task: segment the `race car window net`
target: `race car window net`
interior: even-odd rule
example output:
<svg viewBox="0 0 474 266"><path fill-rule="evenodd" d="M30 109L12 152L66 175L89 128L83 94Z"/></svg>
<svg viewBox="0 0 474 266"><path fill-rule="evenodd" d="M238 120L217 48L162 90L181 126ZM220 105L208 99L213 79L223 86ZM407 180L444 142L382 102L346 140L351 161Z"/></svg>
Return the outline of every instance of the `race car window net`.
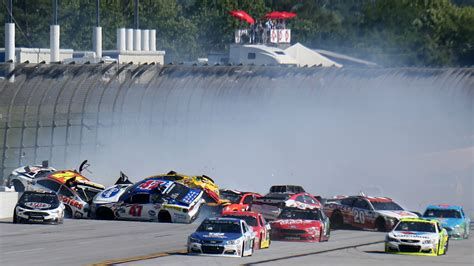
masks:
<svg viewBox="0 0 474 266"><path fill-rule="evenodd" d="M424 214L423 216L425 217L444 218L462 218L461 214L459 211L455 210L434 209L428 209Z"/></svg>
<svg viewBox="0 0 474 266"><path fill-rule="evenodd" d="M375 210L391 210L400 211L404 210L401 206L394 202L379 202L373 201L375 202L371 202Z"/></svg>
<svg viewBox="0 0 474 266"><path fill-rule="evenodd" d="M436 231L435 224L426 222L400 222L396 228L395 231L408 231L425 232L436 233Z"/></svg>
<svg viewBox="0 0 474 266"><path fill-rule="evenodd" d="M365 199L359 199L355 202L354 207L357 208L369 210L370 208L370 206Z"/></svg>
<svg viewBox="0 0 474 266"><path fill-rule="evenodd" d="M314 220L318 220L318 221L322 220L321 212L319 209L311 210L302 210L286 209L281 212L279 216L280 219L293 219Z"/></svg>
<svg viewBox="0 0 474 266"><path fill-rule="evenodd" d="M204 221L199 227L197 230L199 232L204 232L223 233L241 233L241 229L240 224L239 222L216 221L215 221Z"/></svg>
<svg viewBox="0 0 474 266"><path fill-rule="evenodd" d="M50 180L40 180L36 182L38 183L38 184L51 190L52 191L57 192L59 189L61 185L58 183L54 181Z"/></svg>
<svg viewBox="0 0 474 266"><path fill-rule="evenodd" d="M230 215L226 215L222 217L233 218L244 220L249 226L258 226L258 222L256 218L252 216L242 216Z"/></svg>

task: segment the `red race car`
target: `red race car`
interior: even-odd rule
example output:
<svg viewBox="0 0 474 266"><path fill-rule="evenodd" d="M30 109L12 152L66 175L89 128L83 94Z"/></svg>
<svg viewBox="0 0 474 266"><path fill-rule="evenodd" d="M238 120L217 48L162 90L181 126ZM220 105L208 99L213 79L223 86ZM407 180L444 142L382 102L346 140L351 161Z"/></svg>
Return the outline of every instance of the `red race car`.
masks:
<svg viewBox="0 0 474 266"><path fill-rule="evenodd" d="M224 212L229 211L248 211L253 203L255 199L262 197L260 194L252 192L243 192L235 190L220 190L220 197L222 202L228 201L224 204L225 206L222 211Z"/></svg>
<svg viewBox="0 0 474 266"><path fill-rule="evenodd" d="M272 192L262 197L257 199L256 198L251 207L251 210L257 212L261 213L267 220L275 220L280 214L283 208L293 208L306 209L321 208L322 204L315 197L308 193L304 192L295 194L287 193L276 193Z"/></svg>
<svg viewBox="0 0 474 266"><path fill-rule="evenodd" d="M270 226L265 220L261 214L255 212L239 211L228 211L222 213L222 217L233 218L241 219L246 221L246 222L252 229L255 233L255 240L254 247L259 249L268 248L270 245Z"/></svg>
<svg viewBox="0 0 474 266"><path fill-rule="evenodd" d="M315 242L328 241L330 233L329 219L321 208L306 209L294 208L284 208L280 214L277 220L270 222L271 228L271 239L274 240L300 241L305 242Z"/></svg>

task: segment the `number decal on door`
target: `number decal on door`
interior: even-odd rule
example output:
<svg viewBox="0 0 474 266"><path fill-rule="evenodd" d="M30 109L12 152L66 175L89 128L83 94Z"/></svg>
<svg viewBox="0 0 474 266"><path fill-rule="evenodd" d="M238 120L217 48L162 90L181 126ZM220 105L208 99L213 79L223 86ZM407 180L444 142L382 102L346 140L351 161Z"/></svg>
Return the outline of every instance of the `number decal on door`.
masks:
<svg viewBox="0 0 474 266"><path fill-rule="evenodd" d="M138 205L134 205L130 207L129 214L132 216L137 216L135 217L141 216L142 208L142 206Z"/></svg>
<svg viewBox="0 0 474 266"><path fill-rule="evenodd" d="M361 210L354 209L353 212L354 222L360 224L365 224L365 215L364 211L359 211Z"/></svg>

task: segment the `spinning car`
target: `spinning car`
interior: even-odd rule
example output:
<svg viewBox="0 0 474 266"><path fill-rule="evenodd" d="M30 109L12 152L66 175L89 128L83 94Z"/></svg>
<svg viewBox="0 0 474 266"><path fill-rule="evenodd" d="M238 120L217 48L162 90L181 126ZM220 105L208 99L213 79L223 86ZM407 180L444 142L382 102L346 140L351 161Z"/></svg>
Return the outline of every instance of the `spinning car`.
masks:
<svg viewBox="0 0 474 266"><path fill-rule="evenodd" d="M180 223L192 223L198 216L202 201L202 191L198 189L192 189L180 183L171 181L163 180L159 178L148 178L132 185L126 184L118 184L100 193L94 198L93 205L93 216L100 218L153 221ZM106 199L112 199L107 202Z"/></svg>
<svg viewBox="0 0 474 266"><path fill-rule="evenodd" d="M280 214L277 220L270 222L271 228L271 240L288 240L293 241L316 242L327 241L329 240L330 230L329 219L320 208L309 209L289 208L284 208Z"/></svg>
<svg viewBox="0 0 474 266"><path fill-rule="evenodd" d="M57 194L50 192L43 192L27 191L23 193L15 207L13 217L13 223L54 223L58 224L63 223L65 206L59 200Z"/></svg>
<svg viewBox="0 0 474 266"><path fill-rule="evenodd" d="M255 234L244 220L232 218L206 218L201 224L195 232L189 236L187 246L188 254L204 255L225 256L238 257L251 256L253 253Z"/></svg>
<svg viewBox="0 0 474 266"><path fill-rule="evenodd" d="M446 229L443 229L438 221L418 218L402 218L392 231L386 235L385 244L385 251L390 253L419 255L434 256L447 254L446 253L448 249L449 239Z"/></svg>
<svg viewBox="0 0 474 266"><path fill-rule="evenodd" d="M37 165L21 167L13 170L9 177L7 178L7 182L6 186L9 187L13 186L16 192L23 192L28 185L31 181L37 178L48 176L48 175L57 171L55 168L49 167L48 161L43 161L41 165Z"/></svg>
<svg viewBox="0 0 474 266"><path fill-rule="evenodd" d="M361 195L362 196L352 196L329 200L326 201L324 208L326 214L330 217L332 228L338 228L345 224L364 229L371 229L381 231L387 231L392 229L399 219L404 218L416 218L419 216L414 213L405 210L398 204L389 198L383 197L373 197Z"/></svg>
<svg viewBox="0 0 474 266"><path fill-rule="evenodd" d="M423 218L432 219L438 220L447 231L451 239L466 239L469 237L470 229L470 217L466 216L461 206L449 205L444 204L442 205L429 205L423 215Z"/></svg>
<svg viewBox="0 0 474 266"><path fill-rule="evenodd" d="M236 211L230 211L226 212L223 212L222 217L229 218L234 218L238 219L245 220L248 226L252 228L252 229L255 234L255 240L254 247L259 249L268 248L270 245L270 226L265 220L261 214L253 212L249 212L245 211L244 212Z"/></svg>
<svg viewBox="0 0 474 266"><path fill-rule="evenodd" d="M235 190L220 190L220 194L221 202L226 202L224 207L222 211L226 212L229 211L246 211L250 210L254 200L255 199L262 197L260 194L251 192L243 192Z"/></svg>
<svg viewBox="0 0 474 266"><path fill-rule="evenodd" d="M204 200L209 203L210 202L219 203L219 187L215 184L213 179L205 175L199 176L189 176L185 175L172 171L171 171L166 174L162 174L149 177L150 178L156 178L164 180L173 181L181 183L191 188L203 190L205 192L203 196Z"/></svg>

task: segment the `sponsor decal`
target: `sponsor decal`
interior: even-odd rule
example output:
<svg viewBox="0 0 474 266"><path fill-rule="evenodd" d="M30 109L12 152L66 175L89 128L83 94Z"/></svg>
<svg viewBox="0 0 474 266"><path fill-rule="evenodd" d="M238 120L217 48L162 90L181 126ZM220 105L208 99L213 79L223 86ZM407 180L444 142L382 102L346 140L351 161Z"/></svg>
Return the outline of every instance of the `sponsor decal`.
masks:
<svg viewBox="0 0 474 266"><path fill-rule="evenodd" d="M25 206L36 209L46 209L51 207L51 205L46 203L40 202L28 202L24 204L26 205Z"/></svg>
<svg viewBox="0 0 474 266"><path fill-rule="evenodd" d="M84 206L79 202L71 198L61 195L59 195L60 200L65 204L72 206L78 209L82 210Z"/></svg>
<svg viewBox="0 0 474 266"><path fill-rule="evenodd" d="M112 187L114 188L110 188L106 190L102 193L102 197L105 198L110 198L115 196L120 190L120 188L118 187Z"/></svg>
<svg viewBox="0 0 474 266"><path fill-rule="evenodd" d="M311 223L314 221L306 220L297 219L299 220L286 219L288 220L282 220L275 222L278 223L281 225L296 224L304 224Z"/></svg>

